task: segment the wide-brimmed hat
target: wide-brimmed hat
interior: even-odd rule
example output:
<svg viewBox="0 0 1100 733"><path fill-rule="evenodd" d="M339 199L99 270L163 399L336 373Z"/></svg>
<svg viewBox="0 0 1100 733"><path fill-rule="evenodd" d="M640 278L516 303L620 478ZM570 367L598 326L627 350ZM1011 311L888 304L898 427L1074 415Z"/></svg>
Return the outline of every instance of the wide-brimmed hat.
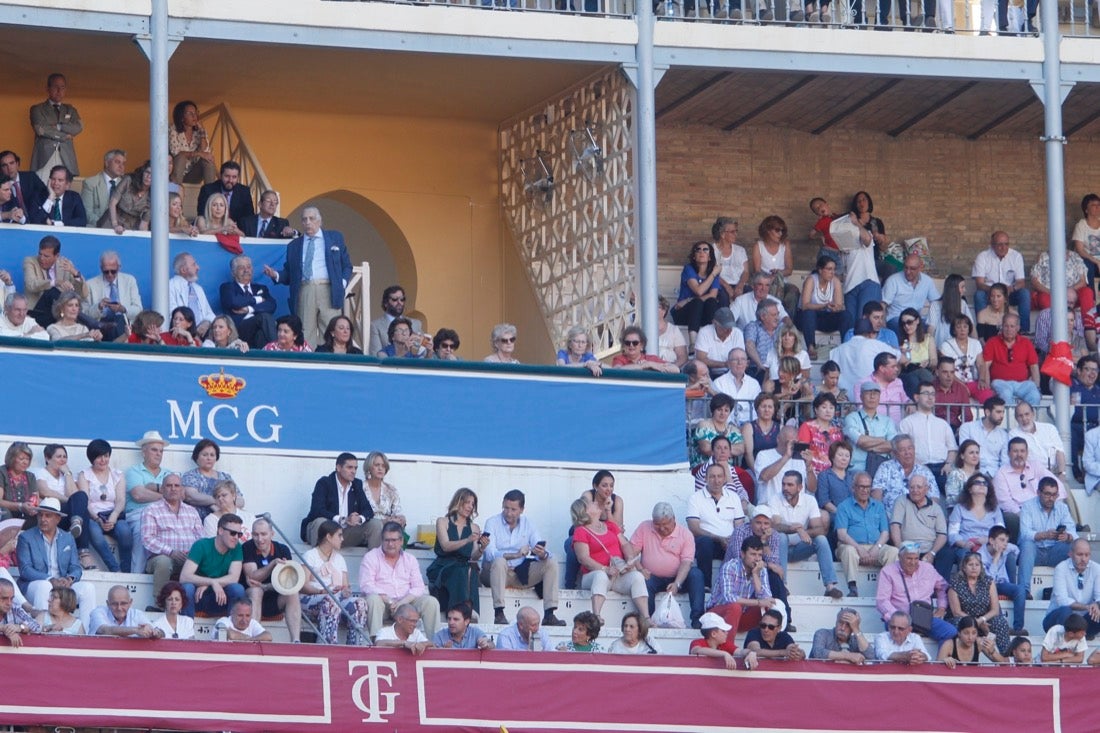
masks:
<svg viewBox="0 0 1100 733"><path fill-rule="evenodd" d="M136 442L137 447L141 448L150 443L160 443L166 447L170 445L170 443L162 437L158 431L154 430L150 430L145 432L141 439Z"/></svg>
<svg viewBox="0 0 1100 733"><path fill-rule="evenodd" d="M270 577L273 589L281 595L290 595L297 594L305 584L308 578L308 572L300 562L292 560L276 565Z"/></svg>
<svg viewBox="0 0 1100 733"><path fill-rule="evenodd" d="M60 500L54 497L47 497L41 500L37 508L39 512L45 511L55 513L63 517L69 516L61 511L61 507Z"/></svg>

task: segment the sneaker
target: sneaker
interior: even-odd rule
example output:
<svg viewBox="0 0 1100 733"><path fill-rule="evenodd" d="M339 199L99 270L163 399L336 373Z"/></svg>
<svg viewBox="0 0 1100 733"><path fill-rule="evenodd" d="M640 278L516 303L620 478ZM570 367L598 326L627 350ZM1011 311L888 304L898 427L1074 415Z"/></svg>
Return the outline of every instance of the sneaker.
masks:
<svg viewBox="0 0 1100 733"><path fill-rule="evenodd" d="M924 25L927 28L936 28L936 21L935 17L930 16L925 18Z"/></svg>
<svg viewBox="0 0 1100 733"><path fill-rule="evenodd" d="M858 590L854 587L853 587L849 589L848 593L848 597L855 598L859 597Z"/></svg>
<svg viewBox="0 0 1100 733"><path fill-rule="evenodd" d="M694 629L698 630L702 628L701 622L698 620L696 620L691 622L691 628Z"/></svg>
<svg viewBox="0 0 1100 733"><path fill-rule="evenodd" d="M786 630L787 633L792 634L796 633L797 629L795 625L791 623L788 623Z"/></svg>
<svg viewBox="0 0 1100 733"><path fill-rule="evenodd" d="M70 533L75 540L80 537L83 531L83 521L82 517L73 517L70 522Z"/></svg>
<svg viewBox="0 0 1100 733"><path fill-rule="evenodd" d="M834 585L825 590L824 596L839 600L844 597L842 590L838 586Z"/></svg>
<svg viewBox="0 0 1100 733"><path fill-rule="evenodd" d="M508 621L504 613L503 609L496 609L494 616L494 624L499 625L508 625Z"/></svg>
<svg viewBox="0 0 1100 733"><path fill-rule="evenodd" d="M567 622L559 618L552 611L545 613L542 621L542 625L547 626L554 626L559 627L566 626Z"/></svg>
<svg viewBox="0 0 1100 733"><path fill-rule="evenodd" d="M1030 636L1029 631L1025 628L1018 628L1010 630L1010 635L1015 636Z"/></svg>

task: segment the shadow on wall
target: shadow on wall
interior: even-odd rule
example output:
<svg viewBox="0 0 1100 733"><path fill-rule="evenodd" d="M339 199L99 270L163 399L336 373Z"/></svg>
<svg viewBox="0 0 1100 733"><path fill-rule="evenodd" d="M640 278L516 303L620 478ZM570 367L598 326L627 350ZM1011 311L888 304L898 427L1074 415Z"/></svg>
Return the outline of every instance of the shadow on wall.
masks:
<svg viewBox="0 0 1100 733"><path fill-rule="evenodd" d="M415 305L417 288L416 266L409 242L392 218L379 206L363 196L341 189L312 197L289 213L284 214L295 228L299 228L301 210L307 206L317 206L324 222L322 228L343 232L353 267L367 261L370 266L370 310L372 319L381 315L380 299L382 291L389 285L399 283L404 287L410 303Z"/></svg>

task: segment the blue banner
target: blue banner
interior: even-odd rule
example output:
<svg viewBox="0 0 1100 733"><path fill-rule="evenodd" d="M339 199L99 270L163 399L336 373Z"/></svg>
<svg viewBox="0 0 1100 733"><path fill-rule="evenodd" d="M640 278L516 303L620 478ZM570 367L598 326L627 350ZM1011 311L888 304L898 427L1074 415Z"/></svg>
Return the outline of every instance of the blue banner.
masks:
<svg viewBox="0 0 1100 733"><path fill-rule="evenodd" d="M549 367L513 367L464 363L382 361L368 357L277 356L265 352L245 355L219 350L120 346L25 346L23 341L8 341L2 347L5 373L34 388L10 390L0 417L0 433L35 440L104 438L115 444L131 443L148 430L157 430L173 443L192 443L204 438L252 450L329 453L363 445L394 454L433 456L445 459L532 465L676 468L685 465L683 384L678 378L606 373L597 380L586 371Z"/></svg>
<svg viewBox="0 0 1100 733"><path fill-rule="evenodd" d="M100 275L99 258L102 251L113 250L119 253L122 271L136 277L144 308L152 308L151 238L148 232L129 232L118 236L112 230L65 227L3 225L0 230L0 268L10 271L17 291L23 292L23 259L37 256L39 241L48 234L57 237L62 245L61 254L71 260L86 279ZM213 236L188 237L173 235L170 239L169 271L158 274L166 281L176 274L170 269L174 258L183 251L193 255L200 268L199 281L215 313L221 312L219 290L221 284L231 280L230 263L234 255L220 246ZM263 264L268 264L280 271L285 261L286 241L241 238L243 253L252 258L254 266L254 281L270 285L278 306L276 316L288 313L289 290L284 286L276 285L262 273Z"/></svg>

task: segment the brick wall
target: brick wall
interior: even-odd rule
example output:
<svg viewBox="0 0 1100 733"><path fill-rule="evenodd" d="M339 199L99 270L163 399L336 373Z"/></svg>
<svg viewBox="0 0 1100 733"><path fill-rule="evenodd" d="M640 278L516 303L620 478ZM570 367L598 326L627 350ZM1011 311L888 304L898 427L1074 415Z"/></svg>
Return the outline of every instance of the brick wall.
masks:
<svg viewBox="0 0 1100 733"><path fill-rule="evenodd" d="M747 128L731 133L700 125L664 125L657 129L658 226L660 263L684 263L691 241L708 237L716 215L736 216L740 224L739 243L747 247L755 242L758 223L773 212L786 220L794 245L795 267L809 267L817 250L806 236L814 220L807 203L813 196L825 196L836 212L845 211L855 190L869 191L891 238L928 237L940 277L954 271L968 276L975 254L987 245L993 229L1005 229L1030 266L1046 243L1045 168L1044 146L1039 140L990 136L977 141L937 134L906 134L897 139L881 133L844 129L816 136L793 130L768 127ZM1066 146L1066 236L1081 215L1079 204L1084 193L1100 190L1100 182L1092 175L1100 161L1100 141L1080 140Z"/></svg>

